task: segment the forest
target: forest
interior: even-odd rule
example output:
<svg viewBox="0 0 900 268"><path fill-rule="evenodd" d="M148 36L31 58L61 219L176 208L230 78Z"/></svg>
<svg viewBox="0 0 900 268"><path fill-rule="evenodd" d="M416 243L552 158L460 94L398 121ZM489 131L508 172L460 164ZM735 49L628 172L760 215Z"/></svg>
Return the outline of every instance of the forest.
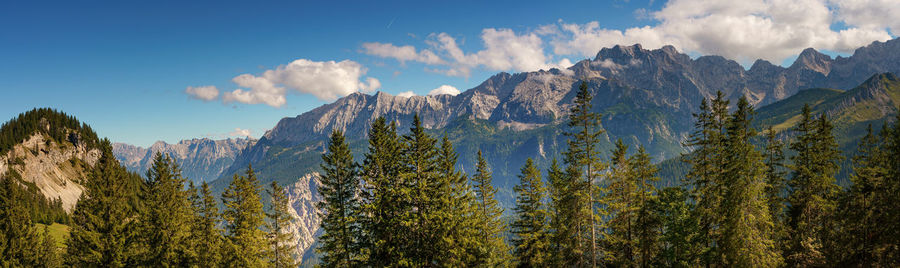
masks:
<svg viewBox="0 0 900 268"><path fill-rule="evenodd" d="M355 161L341 131L334 131L325 154L321 192L327 202L319 203L323 218L319 251L322 267L785 267L895 267L900 264L900 211L896 205L900 198L900 124L886 125L877 132L870 127L852 157L851 186L842 189L834 180L842 158L827 114L814 115L806 104L791 136L780 135L771 129L760 131L753 129L754 108L743 97L732 107L722 94L703 101L694 117L696 129L685 144L691 151L682 158L691 167L678 187L657 188L658 170L642 146L630 148L619 140L609 159L601 159L597 146L603 133L599 114L592 112L590 91L582 83L568 117L568 149L561 159L542 170L529 160L521 169L512 221L504 221L491 182L491 172L479 152L477 170L469 176L456 169L456 153L446 137L439 140L426 134L417 116L408 134L398 135L395 125L381 118L374 122L368 134L368 150L360 164Z"/></svg>
<svg viewBox="0 0 900 268"><path fill-rule="evenodd" d="M660 187L657 167L642 146L631 148L619 140L607 160L597 148L603 133L600 115L592 111L592 95L584 84L580 85L568 118L568 150L548 167L539 167L530 159L521 169L514 210L506 213L496 200L490 167L479 152L475 171L469 175L458 168L456 151L448 138L429 135L416 115L408 133L400 136L397 125L379 117L368 131L368 150L358 162L340 130L332 133L323 156L319 209L322 233L316 249L321 267L752 267L797 267L850 266L897 267L900 259L900 165L900 125L896 122L875 130L870 127L852 157L851 185L842 188L834 181L842 160L827 114L813 114L806 105L790 136L753 128L754 108L743 98L733 105L721 94L703 101L695 117L695 130L684 145L691 151L682 157L690 168L678 187ZM108 139L93 143L103 153L84 181L85 191L70 216L60 212L58 201L32 201L38 194L12 172L0 185L0 267L296 267L301 263L289 244L289 205L284 188L276 183L263 187L250 165L243 174L236 174L218 199L205 182L198 186L187 182L174 159L157 153L151 168L143 176L126 170L113 156ZM65 222L72 227L67 241L55 241L47 229L35 223ZM5 143L41 126L29 123ZM69 127L97 137L86 125Z"/></svg>

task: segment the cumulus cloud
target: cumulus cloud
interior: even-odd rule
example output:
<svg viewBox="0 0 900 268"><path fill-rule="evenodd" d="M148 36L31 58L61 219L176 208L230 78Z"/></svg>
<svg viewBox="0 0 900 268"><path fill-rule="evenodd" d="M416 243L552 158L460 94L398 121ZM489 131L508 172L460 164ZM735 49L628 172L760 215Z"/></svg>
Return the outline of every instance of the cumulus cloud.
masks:
<svg viewBox="0 0 900 268"><path fill-rule="evenodd" d="M406 92L401 92L396 95L399 97L409 98L415 96L417 95L413 92L411 91L404 91Z"/></svg>
<svg viewBox="0 0 900 268"><path fill-rule="evenodd" d="M706 55L719 55L745 63L758 59L779 63L808 47L845 53L875 41L885 41L900 32L900 5L894 0L754 0L732 1L690 0L669 0L660 10L636 9L633 14L648 25L623 29L609 29L595 21L584 23L568 23L561 20L554 24L538 26L530 31L516 32L509 29L483 28L480 37L482 49L474 51L463 51L456 38L446 33L434 33L424 40L429 49L418 50L412 46L396 46L392 44L364 43L366 54L396 59L402 62L414 61L426 64L425 70L453 76L468 76L475 67L493 71L534 71L540 69L558 68L562 69L573 65L569 58L593 58L601 48L639 43L650 49L671 45L682 51Z"/></svg>
<svg viewBox="0 0 900 268"><path fill-rule="evenodd" d="M231 137L250 137L252 133L252 131L248 129L235 128L234 131L228 133L228 136Z"/></svg>
<svg viewBox="0 0 900 268"><path fill-rule="evenodd" d="M596 22L577 24L558 22L558 31L549 31L554 53L561 55L578 55L588 57L595 55L599 49L619 44L629 45L639 43L648 48L656 48L670 44L681 50L721 56L747 62L760 58L775 62L780 62L807 47L842 52L847 52L876 40L883 41L892 38L886 30L896 28L900 22L899 11L890 11L900 6L877 0L859 0L841 1L837 4L820 0L756 0L736 1L670 0L661 10L650 13L657 25L630 28L623 31L603 28ZM833 30L832 25L843 21L849 28L841 30Z"/></svg>
<svg viewBox="0 0 900 268"><path fill-rule="evenodd" d="M380 87L380 81L375 78L368 77L361 81L368 70L360 64L349 60L337 62L333 61L320 62L303 59L299 59L290 63L264 72L260 75L244 74L234 77L231 81L242 88L223 93L223 102L238 102L250 104L257 104L261 103L275 107L280 107L286 103L286 94L290 91L311 94L322 100L330 101L358 91L371 92Z"/></svg>
<svg viewBox="0 0 900 268"><path fill-rule="evenodd" d="M447 94L455 96L459 94L460 94L460 90L459 90L455 87L448 85L441 85L441 86L430 91L427 95L440 95Z"/></svg>
<svg viewBox="0 0 900 268"><path fill-rule="evenodd" d="M208 101L215 100L219 95L219 90L214 86L205 86L195 87L189 86L185 89L185 93L191 97L199 100Z"/></svg>
<svg viewBox="0 0 900 268"><path fill-rule="evenodd" d="M429 64L444 64L443 60L430 50L424 49L418 52L416 50L413 46L409 45L403 46L396 46L390 43L369 42L362 45L364 53L385 58L392 58L404 63L407 61L414 61Z"/></svg>

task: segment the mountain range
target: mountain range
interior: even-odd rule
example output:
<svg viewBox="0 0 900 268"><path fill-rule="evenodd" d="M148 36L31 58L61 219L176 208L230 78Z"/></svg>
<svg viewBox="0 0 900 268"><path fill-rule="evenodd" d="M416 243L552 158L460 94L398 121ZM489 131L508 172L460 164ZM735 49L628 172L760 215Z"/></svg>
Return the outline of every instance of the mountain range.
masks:
<svg viewBox="0 0 900 268"><path fill-rule="evenodd" d="M120 163L126 166L129 170L143 174L152 164L153 157L158 153L168 155L176 160L182 170L182 175L194 182L210 181L215 179L226 169L230 167L236 156L243 150L255 144L256 140L251 138L232 138L220 140L214 140L206 138L199 139L183 140L171 145L160 140L147 148L121 143L113 143L113 151Z"/></svg>
<svg viewBox="0 0 900 268"><path fill-rule="evenodd" d="M803 104L810 103L816 112L823 112L835 119L835 133L845 152L849 152L868 123L879 125L897 113L900 91L895 74L900 73L900 38L859 48L851 56L832 58L811 48L802 51L793 64L785 68L759 59L747 69L737 62L718 56L691 57L670 46L649 50L637 45L602 48L595 58L581 61L569 68L511 74L498 73L476 86L457 95L395 96L380 91L372 95L355 93L296 116L283 118L255 143L248 141L246 149L235 151L231 165L219 170L218 166L201 177L217 174L218 179L210 183L219 192L230 182L230 177L252 164L262 182L277 181L296 194L292 199L294 212L306 221L295 226L296 232L305 234L300 248L310 245L318 227L316 211L310 211L317 199L317 177L327 136L333 130L344 131L358 162L366 148L366 130L375 119L382 116L397 124L402 133L407 132L414 115L418 114L433 136L447 135L454 143L459 154L459 164L464 171L474 170L475 152L482 151L492 168L499 199L507 208L513 203L512 187L517 183L516 175L527 158L534 158L539 167L545 168L566 149L565 124L576 88L584 81L593 95L593 109L602 114L604 133L601 151L608 152L614 140L621 139L631 146L643 145L663 169L664 180L675 181L678 172L666 167L679 166L678 157L687 152L682 145L693 129L692 113L697 112L701 100L713 96L720 90L733 103L743 95L758 109L756 126L760 129L770 126L783 131L792 127ZM115 153L126 165L143 168L150 153L120 144ZM790 132L783 132L781 138L790 138ZM204 154L181 154L196 158ZM183 158L184 163L199 162Z"/></svg>

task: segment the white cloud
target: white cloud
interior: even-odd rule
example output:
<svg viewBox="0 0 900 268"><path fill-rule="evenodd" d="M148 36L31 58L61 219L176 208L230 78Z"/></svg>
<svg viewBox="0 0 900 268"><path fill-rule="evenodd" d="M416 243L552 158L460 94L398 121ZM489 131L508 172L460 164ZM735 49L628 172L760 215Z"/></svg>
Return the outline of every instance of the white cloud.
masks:
<svg viewBox="0 0 900 268"><path fill-rule="evenodd" d="M706 55L719 55L745 63L758 59L779 63L808 47L846 53L875 41L885 41L900 33L900 4L895 0L754 0L732 1L700 0L670 0L659 10L636 9L633 14L648 25L623 29L608 29L595 21L584 23L567 23L561 20L554 24L537 26L532 31L516 32L509 29L485 28L481 33L482 49L466 52L457 42L457 38L445 33L433 33L424 41L429 49L417 50L412 46L395 46L391 44L365 43L367 54L406 61L418 61L426 64L425 70L452 76L468 76L475 67L493 71L532 71L556 67L561 69L572 65L569 58L593 58L601 48L638 43L649 50L671 44L681 51ZM430 53L428 61L423 60L425 52Z"/></svg>
<svg viewBox="0 0 900 268"><path fill-rule="evenodd" d="M591 58L602 48L620 44L627 45L639 43L648 48L657 48L670 43L681 50L710 55L719 55L744 62L748 62L760 58L775 62L780 62L807 47L843 52L848 52L877 40L883 41L892 38L885 29L900 24L900 12L884 12L879 8L897 9L897 4L879 3L875 0L865 1L850 1L836 5L820 0L762 0L728 1L673 0L666 3L664 8L651 14L658 24L654 26L634 27L623 31L603 28L596 22L581 24L559 23L560 30L552 38L553 51L558 55L578 55ZM850 28L838 31L832 30L832 25L844 20ZM877 19L860 19L872 13L878 10ZM864 7L850 12L850 7Z"/></svg>
<svg viewBox="0 0 900 268"><path fill-rule="evenodd" d="M371 77L365 78L364 82L360 81L367 71L361 64L348 60L338 62L332 61L319 62L303 59L299 59L287 64L264 72L258 76L250 74L242 74L231 80L241 88L223 94L223 99L226 103L231 102L238 102L250 104L257 104L261 103L276 107L280 107L286 103L285 95L291 90L301 93L311 94L322 100L330 101L358 91L371 92L380 87L380 81Z"/></svg>
<svg viewBox="0 0 900 268"><path fill-rule="evenodd" d="M406 92L401 92L396 95L399 97L409 98L415 96L417 95L413 92L411 91L404 91Z"/></svg>
<svg viewBox="0 0 900 268"><path fill-rule="evenodd" d="M235 130L231 132L228 133L228 136L233 137L250 137L252 133L252 131L248 129L235 128Z"/></svg>
<svg viewBox="0 0 900 268"><path fill-rule="evenodd" d="M444 64L443 60L430 50L426 49L416 52L416 49L412 45L400 46L396 46L390 43L385 43L372 42L363 44L364 53L385 58L392 58L404 63L407 61L414 61L429 64Z"/></svg>
<svg viewBox="0 0 900 268"><path fill-rule="evenodd" d="M459 94L460 94L460 90L459 90L455 87L448 85L441 85L441 86L430 91L427 95L438 95L447 94L455 96Z"/></svg>
<svg viewBox="0 0 900 268"><path fill-rule="evenodd" d="M205 86L195 87L189 86L185 89L185 93L194 98L199 100L210 101L216 99L219 95L219 90L214 86Z"/></svg>

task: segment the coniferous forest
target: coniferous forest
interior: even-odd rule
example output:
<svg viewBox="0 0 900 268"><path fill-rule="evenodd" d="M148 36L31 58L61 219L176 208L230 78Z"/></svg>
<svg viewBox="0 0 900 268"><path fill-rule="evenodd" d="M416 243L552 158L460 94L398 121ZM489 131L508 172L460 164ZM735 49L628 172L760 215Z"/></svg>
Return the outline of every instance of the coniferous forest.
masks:
<svg viewBox="0 0 900 268"><path fill-rule="evenodd" d="M396 124L379 117L368 131L368 150L357 160L342 132L334 130L323 156L319 209L322 232L317 250L321 267L624 267L897 267L900 261L900 147L900 124L885 124L880 130L869 127L852 156L851 186L841 188L834 180L843 160L827 114L813 114L808 105L802 109L800 120L788 135L753 128L754 108L743 98L733 105L721 94L703 101L694 117L695 130L684 145L691 151L681 158L690 168L678 187L659 187L658 168L642 145L632 149L619 139L606 160L598 149L603 132L600 115L592 111L590 90L583 83L579 88L567 124L568 149L559 161L554 159L548 167L540 167L529 159L520 171L514 209L505 211L495 197L491 168L479 151L475 170L468 174L459 169L453 143L448 138L429 135L416 115L407 134L400 135ZM0 184L0 266L9 267L297 267L299 259L288 246L290 217L285 189L276 183L263 187L251 166L233 178L220 197L213 196L209 185L188 183L174 159L157 153L149 170L142 175L127 171L113 156L108 139L95 144L103 153L84 181L85 191L70 215L60 211L58 201L33 200L36 194L13 173ZM54 241L46 227L35 225L57 222L72 226L67 241ZM93 135L88 127L71 125Z"/></svg>

